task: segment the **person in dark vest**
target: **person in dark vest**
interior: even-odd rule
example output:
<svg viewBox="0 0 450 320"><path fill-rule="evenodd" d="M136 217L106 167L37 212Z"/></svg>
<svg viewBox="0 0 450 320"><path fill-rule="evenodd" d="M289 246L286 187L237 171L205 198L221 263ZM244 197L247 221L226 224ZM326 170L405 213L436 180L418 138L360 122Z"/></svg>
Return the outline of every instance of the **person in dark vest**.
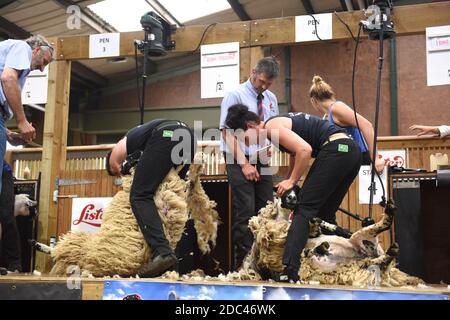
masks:
<svg viewBox="0 0 450 320"><path fill-rule="evenodd" d="M254 113L249 111L246 106L237 104L229 108L226 123L230 129L239 129L244 130L246 136L256 135L260 137L266 137L274 144L279 146L280 150L291 154L290 165L287 178L276 185L278 197L282 195L297 184L309 165L311 158L315 158L299 194L299 201L293 212L293 217L286 241L283 257L284 270L280 273L271 275L276 281L289 282L295 282L299 281L300 255L307 242L309 231L309 219L318 217L327 222L336 224L336 212L346 193L359 171L361 163L361 153L357 143L349 137L345 130L323 119L301 112L284 114L270 118L264 122Z"/></svg>
<svg viewBox="0 0 450 320"><path fill-rule="evenodd" d="M197 145L197 141L192 130L183 122L175 120L156 119L131 129L113 148L106 156L106 168L109 174L115 176L122 174L129 174L131 167L135 166L135 171L130 193L130 201L132 209L145 240L152 249L153 256L141 269L138 273L140 277L156 277L176 266L177 258L164 234L163 227L154 200L154 196L159 186L172 168L185 164L184 168L179 173L180 177L184 178L194 157Z"/></svg>

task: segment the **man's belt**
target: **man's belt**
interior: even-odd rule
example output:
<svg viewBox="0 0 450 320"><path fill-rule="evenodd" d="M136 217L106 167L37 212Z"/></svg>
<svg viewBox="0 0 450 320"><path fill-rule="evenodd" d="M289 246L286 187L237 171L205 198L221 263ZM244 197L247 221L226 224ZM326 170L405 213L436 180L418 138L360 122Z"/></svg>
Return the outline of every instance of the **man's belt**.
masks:
<svg viewBox="0 0 450 320"><path fill-rule="evenodd" d="M164 129L168 127L177 126L181 126L188 127L186 124L180 121L172 120L168 120L170 121L165 121L155 127L154 132Z"/></svg>
<svg viewBox="0 0 450 320"><path fill-rule="evenodd" d="M322 148L323 147L330 142L340 139L353 139L345 133L341 132L339 132L334 134L333 134L328 137L326 141L322 144Z"/></svg>

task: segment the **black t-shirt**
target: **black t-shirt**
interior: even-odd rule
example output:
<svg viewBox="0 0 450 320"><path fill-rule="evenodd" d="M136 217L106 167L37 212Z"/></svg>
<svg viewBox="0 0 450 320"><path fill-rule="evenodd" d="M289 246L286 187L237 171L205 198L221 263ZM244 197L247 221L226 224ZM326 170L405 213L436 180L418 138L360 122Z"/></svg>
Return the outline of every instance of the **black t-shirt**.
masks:
<svg viewBox="0 0 450 320"><path fill-rule="evenodd" d="M165 119L155 119L151 121L133 128L128 131L126 135L127 139L127 154L131 154L134 152L139 150L142 151L144 150L147 140L152 135L153 131L158 125L167 120Z"/></svg>
<svg viewBox="0 0 450 320"><path fill-rule="evenodd" d="M346 131L342 128L316 116L301 112L295 112L297 113L289 112L291 113L282 114L271 118L266 121L267 124L271 119L279 117L286 117L292 119L292 131L294 132L309 144L313 148L312 157L315 157L323 144L328 138L332 134ZM290 151L280 145L279 147L281 151L288 152Z"/></svg>

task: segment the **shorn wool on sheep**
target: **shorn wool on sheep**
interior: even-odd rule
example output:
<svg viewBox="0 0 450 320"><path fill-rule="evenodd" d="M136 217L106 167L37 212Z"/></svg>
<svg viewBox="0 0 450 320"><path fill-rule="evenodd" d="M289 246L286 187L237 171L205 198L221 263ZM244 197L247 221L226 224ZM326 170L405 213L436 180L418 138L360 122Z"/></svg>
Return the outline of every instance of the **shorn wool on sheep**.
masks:
<svg viewBox="0 0 450 320"><path fill-rule="evenodd" d="M50 254L55 262L50 274L57 275L68 275L76 266L84 273L98 277L118 275L124 277L136 275L141 266L151 257L151 249L145 241L130 206L130 190L133 176L122 176L122 189L113 198L109 206L105 209L102 224L98 233L94 234L83 232L69 232L62 236ZM208 198L201 185L200 178L202 171L202 165L193 163L190 167L189 179L186 181L180 178L177 170L172 169L161 184L155 196L155 202L170 246L174 249L181 238L187 220L192 216L198 236L199 249L204 253L208 253L215 246L219 219L218 213L215 209L216 203Z"/></svg>
<svg viewBox="0 0 450 320"><path fill-rule="evenodd" d="M361 229L354 233L350 239L332 235L321 235L319 225L312 223L310 227L310 237L301 255L300 279L305 282L313 282L330 285L347 285L357 287L384 286L388 287L409 286L416 286L424 283L420 278L410 276L395 267L395 260L399 249L395 242L385 253L377 241L377 235L390 227L394 218L395 206L389 202L381 220L375 224ZM253 280L265 279L270 272L279 272L283 270L282 257L288 231L290 226L289 217L290 211L283 208L278 200L274 203L270 203L260 211L259 215L252 218L248 224L254 235L255 239L252 249L244 262L243 267L239 272L239 278Z"/></svg>

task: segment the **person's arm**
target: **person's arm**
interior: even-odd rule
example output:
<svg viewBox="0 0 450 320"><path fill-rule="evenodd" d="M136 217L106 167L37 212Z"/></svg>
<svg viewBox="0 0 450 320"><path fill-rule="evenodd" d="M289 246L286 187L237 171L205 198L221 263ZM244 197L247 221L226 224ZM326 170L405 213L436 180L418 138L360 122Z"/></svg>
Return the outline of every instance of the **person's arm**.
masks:
<svg viewBox="0 0 450 320"><path fill-rule="evenodd" d="M356 122L354 112L350 107L345 104L341 102L336 102L332 110L333 118L337 124L344 127L349 126L357 128L359 124L359 128L367 144L368 150L372 159L374 146L373 140L374 138L374 130L371 122L359 114L357 112L357 117L358 123ZM375 166L377 172L382 172L386 163L379 157L377 151L375 157Z"/></svg>
<svg viewBox="0 0 450 320"><path fill-rule="evenodd" d="M258 172L255 166L251 165L246 158L244 153L241 149L238 141L236 137L230 133L227 129L222 129L222 136L229 149L230 153L232 154L236 162L240 165L244 175L247 180L252 181L258 181L260 177Z"/></svg>
<svg viewBox="0 0 450 320"><path fill-rule="evenodd" d="M288 178L282 181L276 185L278 197L280 196L285 192L293 187L300 179L308 167L310 160L311 160L312 148L308 143L288 128L276 126L276 121L275 119L266 124L268 134L271 140L278 138L279 144L288 150L293 154L293 166Z"/></svg>
<svg viewBox="0 0 450 320"><path fill-rule="evenodd" d="M27 144L26 143L22 137L22 134L15 132L11 131L8 129L6 129L7 136L7 140L11 145L16 146Z"/></svg>
<svg viewBox="0 0 450 320"><path fill-rule="evenodd" d="M442 136L438 126L432 126L416 125L412 125L409 129L413 131L417 130L417 136L428 135L426 134L431 134L434 136Z"/></svg>
<svg viewBox="0 0 450 320"><path fill-rule="evenodd" d="M286 176L287 180L289 178L294 168L295 160L295 156L292 154L290 154L290 158L288 172Z"/></svg>
<svg viewBox="0 0 450 320"><path fill-rule="evenodd" d="M121 166L127 155L126 142L126 137L123 137L113 148L110 156L109 163L111 170L111 172L115 174L113 175L119 176L121 171Z"/></svg>
<svg viewBox="0 0 450 320"><path fill-rule="evenodd" d="M18 128L22 134L23 139L28 142L35 139L36 135L34 127L27 121L22 104L21 99L21 92L19 84L19 78L18 71L14 69L10 68L5 68L2 73L1 78L1 82L4 94L13 113L17 123Z"/></svg>
<svg viewBox="0 0 450 320"><path fill-rule="evenodd" d="M241 166L242 171L246 179L250 181L259 181L259 174L255 166L251 165L247 160L243 151L242 150L236 137L232 134L226 128L225 122L228 112L228 108L233 105L241 102L239 97L237 93L233 91L226 93L223 99L221 105L220 124L220 128L222 131L222 137L228 147L229 153L231 153L234 158L234 161Z"/></svg>
<svg viewBox="0 0 450 320"><path fill-rule="evenodd" d="M27 121L22 104L21 97L21 89L19 83L19 77L20 73L31 68L32 52L29 45L24 41L18 41L11 46L4 60L4 69L1 76L1 82L6 99L14 115L18 127L21 133L23 138L27 143L36 138L35 128Z"/></svg>

